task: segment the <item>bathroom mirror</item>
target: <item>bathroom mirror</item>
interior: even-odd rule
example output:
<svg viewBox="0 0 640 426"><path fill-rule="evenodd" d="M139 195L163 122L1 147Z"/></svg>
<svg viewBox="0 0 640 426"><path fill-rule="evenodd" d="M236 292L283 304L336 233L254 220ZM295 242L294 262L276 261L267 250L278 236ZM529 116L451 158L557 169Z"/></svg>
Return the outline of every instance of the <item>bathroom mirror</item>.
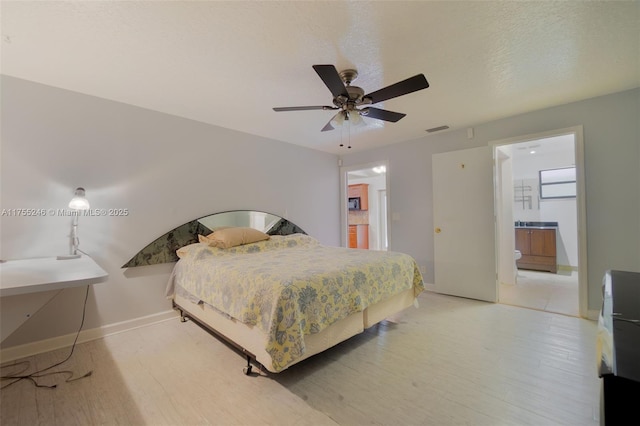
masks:
<svg viewBox="0 0 640 426"><path fill-rule="evenodd" d="M298 233L306 234L301 228L287 220L276 215L259 211L243 210L235 210L208 215L188 222L169 231L149 244L141 250L121 267L126 268L149 265L174 262L178 260L176 250L181 247L198 242L198 234L207 235L220 227L249 227L257 229L270 235L286 235Z"/></svg>

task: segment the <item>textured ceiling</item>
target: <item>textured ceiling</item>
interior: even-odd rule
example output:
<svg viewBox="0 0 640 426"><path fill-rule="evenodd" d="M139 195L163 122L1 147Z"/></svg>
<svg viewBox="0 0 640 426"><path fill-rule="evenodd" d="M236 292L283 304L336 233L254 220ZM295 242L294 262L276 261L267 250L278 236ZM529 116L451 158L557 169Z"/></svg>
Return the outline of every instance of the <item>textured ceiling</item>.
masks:
<svg viewBox="0 0 640 426"><path fill-rule="evenodd" d="M319 132L332 116L334 111L273 112L275 106L331 105L331 94L312 68L313 64L334 64L338 70L354 67L360 74L354 84L370 92L422 72L432 87L374 105L408 115L395 124L364 118L368 125L351 131L352 151L424 137L427 129L443 125L458 129L508 116L640 86L640 2L596 2L576 1L554 2L404 2L400 1L314 2L184 2L126 1L17 2L1 1L2 37L1 70L4 74L330 152L345 153L339 146L343 131Z"/></svg>

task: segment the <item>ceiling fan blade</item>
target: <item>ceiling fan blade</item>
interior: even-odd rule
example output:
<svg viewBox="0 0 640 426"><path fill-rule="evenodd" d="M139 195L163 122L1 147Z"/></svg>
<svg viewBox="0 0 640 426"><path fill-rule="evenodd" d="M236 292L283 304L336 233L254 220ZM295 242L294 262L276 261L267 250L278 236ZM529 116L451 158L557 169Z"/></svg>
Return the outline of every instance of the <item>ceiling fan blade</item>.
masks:
<svg viewBox="0 0 640 426"><path fill-rule="evenodd" d="M330 91L334 97L343 96L349 97L348 93L344 84L341 78L336 69L333 65L313 65L314 69L323 81Z"/></svg>
<svg viewBox="0 0 640 426"><path fill-rule="evenodd" d="M371 103L373 104L420 90L428 88L429 84L423 74L419 74L371 93L369 93L363 97L371 99Z"/></svg>
<svg viewBox="0 0 640 426"><path fill-rule="evenodd" d="M406 114L371 107L361 110L362 114L361 115L365 117L373 118L391 122L396 122L406 116Z"/></svg>
<svg viewBox="0 0 640 426"><path fill-rule="evenodd" d="M334 130L334 128L331 124L331 123L334 119L337 116L333 116L321 130L323 132L327 131Z"/></svg>
<svg viewBox="0 0 640 426"><path fill-rule="evenodd" d="M273 110L278 112L285 111L293 111L314 110L334 110L338 109L337 107L329 106L297 106L295 107L274 107Z"/></svg>

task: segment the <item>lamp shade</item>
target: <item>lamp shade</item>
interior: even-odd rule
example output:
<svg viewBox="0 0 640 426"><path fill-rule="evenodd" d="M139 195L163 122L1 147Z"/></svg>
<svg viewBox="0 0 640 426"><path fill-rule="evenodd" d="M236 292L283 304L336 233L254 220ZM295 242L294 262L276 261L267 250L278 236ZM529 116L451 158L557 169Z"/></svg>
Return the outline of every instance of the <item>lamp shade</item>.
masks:
<svg viewBox="0 0 640 426"><path fill-rule="evenodd" d="M333 127L338 127L342 126L345 119L345 114L347 114L343 111L339 111L331 120L330 123Z"/></svg>
<svg viewBox="0 0 640 426"><path fill-rule="evenodd" d="M351 126L362 126L366 124L362 118L358 110L354 110L342 111L339 112L331 119L330 124L334 127L339 127L345 125L345 121Z"/></svg>
<svg viewBox="0 0 640 426"><path fill-rule="evenodd" d="M85 196L85 189L80 187L75 190L74 196L69 203L68 208L76 210L86 210L90 209L90 205L88 201Z"/></svg>
<svg viewBox="0 0 640 426"><path fill-rule="evenodd" d="M353 126L361 126L365 124L363 119L358 111L350 111L349 114L350 125Z"/></svg>

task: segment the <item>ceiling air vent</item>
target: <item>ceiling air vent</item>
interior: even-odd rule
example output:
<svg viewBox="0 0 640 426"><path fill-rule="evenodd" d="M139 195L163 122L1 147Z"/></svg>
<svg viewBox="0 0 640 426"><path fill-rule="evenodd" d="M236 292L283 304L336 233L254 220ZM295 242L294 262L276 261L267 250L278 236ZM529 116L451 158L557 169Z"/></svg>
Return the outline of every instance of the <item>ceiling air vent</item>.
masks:
<svg viewBox="0 0 640 426"><path fill-rule="evenodd" d="M445 125L437 127L436 127L429 129L425 130L429 133L435 132L443 130L449 129L449 126Z"/></svg>

